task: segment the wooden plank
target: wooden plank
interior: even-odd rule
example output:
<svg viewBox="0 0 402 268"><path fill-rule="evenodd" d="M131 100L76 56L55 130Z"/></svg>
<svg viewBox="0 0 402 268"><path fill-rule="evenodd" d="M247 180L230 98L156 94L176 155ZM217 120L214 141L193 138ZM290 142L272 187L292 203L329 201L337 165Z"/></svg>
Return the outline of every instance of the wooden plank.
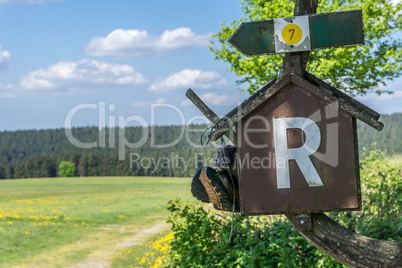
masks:
<svg viewBox="0 0 402 268"><path fill-rule="evenodd" d="M321 81L311 74L307 73L304 75L307 80L306 80L292 73L291 74L287 74L279 80L275 80L275 83L271 83L269 88L265 87L253 95L253 98L250 98L244 102L225 116L226 122L221 125L219 125L217 129L211 133L210 137L213 141L218 139L226 133L222 129L227 129L236 125L238 121L249 113L287 84L292 82L297 84L306 90L321 98L326 99L330 103L338 102L340 109L348 113L378 130L381 131L384 125L376 119L381 115L340 91ZM310 83L311 80L314 83Z"/></svg>
<svg viewBox="0 0 402 268"><path fill-rule="evenodd" d="M312 229L312 214L292 214L293 224L294 227L296 231L311 231Z"/></svg>
<svg viewBox="0 0 402 268"><path fill-rule="evenodd" d="M299 79L295 76L294 81L298 80L298 83L306 89L312 88L307 86L313 84L309 82L314 81L314 88L317 88L319 92L325 93L331 97L332 101L339 101L339 105L342 110L352 115L358 119L362 121L371 126L379 131L382 130L384 125L378 121L380 115L366 106L345 94L323 82L316 78L312 75L306 72L305 77L310 80Z"/></svg>
<svg viewBox="0 0 402 268"><path fill-rule="evenodd" d="M214 123L220 119L220 117L215 114L195 93L191 88L189 89L188 89L185 95L212 123Z"/></svg>
<svg viewBox="0 0 402 268"><path fill-rule="evenodd" d="M333 96L340 100L343 100L344 102L348 102L350 106L354 106L358 108L359 109L359 113L365 113L369 116L373 118L374 120L378 120L380 116L381 115L368 107L354 99L332 86L324 82L310 73L307 72L304 74L304 78L311 83L320 88L320 89L328 94Z"/></svg>
<svg viewBox="0 0 402 268"><path fill-rule="evenodd" d="M275 47L274 32L274 20L265 20L245 22L242 23L228 40L228 42L244 55L249 56L256 55L271 54L276 53Z"/></svg>
<svg viewBox="0 0 402 268"><path fill-rule="evenodd" d="M302 16L296 15L293 17L244 22L240 25L228 40L228 42L244 55L251 56L289 52L307 51L332 47L337 47L359 45L364 44L363 23L361 10L354 10L352 11L347 11L317 14L310 14ZM286 38L289 34L285 25L291 28L299 34L300 38L291 40Z"/></svg>
<svg viewBox="0 0 402 268"><path fill-rule="evenodd" d="M320 49L334 47L338 47L358 45L364 45L364 34L363 27L362 10L350 10L352 11L335 12L331 13L311 15L310 18L311 44L311 49Z"/></svg>
<svg viewBox="0 0 402 268"><path fill-rule="evenodd" d="M221 118L212 111L195 93L191 88L189 89L188 89L186 93L186 97L191 101L192 101L195 106L214 124L221 120ZM220 137L224 135L231 141L233 145L237 146L237 134L232 130L234 129L228 129L230 130L225 130Z"/></svg>
<svg viewBox="0 0 402 268"><path fill-rule="evenodd" d="M221 129L226 129L231 126L235 126L239 120L260 105L267 99L274 94L279 90L291 82L290 75L286 75L281 79L276 81L270 88L266 88L264 91L260 91L256 94L254 98L251 99L244 105L241 106L243 107L230 117L227 117L225 123L221 125L211 133L210 138L212 140L216 140L220 138L224 133Z"/></svg>
<svg viewBox="0 0 402 268"><path fill-rule="evenodd" d="M321 213L317 214L311 214L312 220L312 229L299 231L306 239L324 253L345 265L349 267L401 267L402 259L402 243L391 241L383 241L369 238L350 231L332 220L324 214ZM309 73L305 73L305 78L311 83L317 86L323 91L339 100L343 99L348 101L350 105L359 107L359 114L366 116L372 120L377 121L380 115L372 110L356 101L345 94L323 82ZM314 13L319 0L296 0L295 9L295 15L305 15L310 13ZM288 214L286 216L291 223L297 228L298 223L296 221L295 215ZM353 121L355 146L357 149L356 117ZM355 154L357 161L355 162L357 173L359 168L358 159L358 153L356 149ZM303 67L309 56L306 52L303 58Z"/></svg>

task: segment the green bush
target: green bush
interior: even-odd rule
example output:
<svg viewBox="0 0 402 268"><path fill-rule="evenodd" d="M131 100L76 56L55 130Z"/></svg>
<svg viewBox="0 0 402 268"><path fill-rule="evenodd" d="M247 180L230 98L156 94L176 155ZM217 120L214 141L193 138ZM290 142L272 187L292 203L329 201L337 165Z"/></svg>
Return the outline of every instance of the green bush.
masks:
<svg viewBox="0 0 402 268"><path fill-rule="evenodd" d="M300 235L283 216L275 216L243 217L235 214L233 240L229 242L231 223L231 214L221 212L198 205L183 204L178 200L169 201L168 209L171 213L168 222L172 224L174 237L171 241L171 248L170 255L172 267L343 267L338 263L318 250ZM330 213L331 217L336 219L346 227L354 229L361 234L375 238L387 240L401 240L401 218L399 208L401 204L401 188L399 180L402 176L401 167L384 159L379 150L371 153L361 162L361 178L363 205L363 210L359 212Z"/></svg>
<svg viewBox="0 0 402 268"><path fill-rule="evenodd" d="M172 267L292 267L306 267L313 264L319 267L336 267L337 263L317 250L302 237L298 232L294 231L290 223L283 217L243 217L235 214L233 241L229 242L231 223L231 215L206 209L199 205L181 204L178 199L170 202L168 208L171 213L168 222L172 224L172 229L174 233L174 237L171 242L170 258Z"/></svg>
<svg viewBox="0 0 402 268"><path fill-rule="evenodd" d="M74 164L74 163L69 162L65 161L61 161L59 165L59 176L62 177L73 177L75 176L76 168Z"/></svg>

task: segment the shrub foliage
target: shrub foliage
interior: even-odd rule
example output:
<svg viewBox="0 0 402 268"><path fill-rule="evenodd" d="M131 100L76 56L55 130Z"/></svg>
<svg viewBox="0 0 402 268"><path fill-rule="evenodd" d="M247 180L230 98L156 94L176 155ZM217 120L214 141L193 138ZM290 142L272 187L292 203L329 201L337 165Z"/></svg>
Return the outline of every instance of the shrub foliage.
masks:
<svg viewBox="0 0 402 268"><path fill-rule="evenodd" d="M191 205L187 203L182 203L178 200L169 201L168 209L171 213L168 220L172 225L174 236L171 242L171 249L170 254L172 267L312 267L341 267L343 266L327 256L306 241L291 225L283 216L249 217L234 216L233 240L229 241L231 225L231 214L219 212L200 205ZM402 176L401 164L393 163L383 158L381 152L373 151L361 163L361 177L363 204L363 210L359 212L352 212L330 213L332 217L348 228L355 230L361 234L379 239L401 241L401 218L399 209L401 204L401 187L399 180Z"/></svg>
<svg viewBox="0 0 402 268"><path fill-rule="evenodd" d="M60 177L74 177L75 175L76 169L74 163L69 162L65 161L61 161L59 165L59 173Z"/></svg>
<svg viewBox="0 0 402 268"><path fill-rule="evenodd" d="M348 228L354 230L360 234L374 238L384 240L391 240L402 241L402 218L401 214L402 196L402 187L400 180L402 177L402 169L401 164L384 159L383 153L377 150L367 154L363 153L364 160L360 163L361 169L360 175L361 179L361 186L363 202L363 207L362 211L353 213L349 212L337 213L331 213L332 218L339 221L343 225Z"/></svg>

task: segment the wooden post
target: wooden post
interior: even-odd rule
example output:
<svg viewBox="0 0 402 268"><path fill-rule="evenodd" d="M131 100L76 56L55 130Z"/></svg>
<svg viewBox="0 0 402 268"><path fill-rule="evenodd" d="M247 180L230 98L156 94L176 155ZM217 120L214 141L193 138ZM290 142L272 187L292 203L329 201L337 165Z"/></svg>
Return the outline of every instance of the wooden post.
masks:
<svg viewBox="0 0 402 268"><path fill-rule="evenodd" d="M317 9L318 4L318 0L296 0L295 4L294 15L295 16L300 16L304 15L315 14ZM300 73L303 74L306 68L308 60L310 53L310 51L306 51L304 52L287 53L286 52L285 57L294 56L299 56L300 58L301 66ZM278 78L284 77L285 73L283 67L285 66L282 66L282 68L279 73Z"/></svg>
<svg viewBox="0 0 402 268"><path fill-rule="evenodd" d="M212 111L195 93L192 89L188 89L186 93L186 96L189 100L193 102L193 103L207 118L209 120L214 124L218 122L218 121L222 119ZM231 141L233 145L237 147L237 135L234 131L234 130L230 128L229 130L225 129L224 132L226 137Z"/></svg>
<svg viewBox="0 0 402 268"><path fill-rule="evenodd" d="M322 213L316 213L314 214L287 214L286 216L293 225L296 230L311 243L324 253L341 263L349 267L402 267L402 243L393 241L385 241L369 238L355 233L343 227ZM289 74L300 76L312 76L304 71L305 70L310 52L298 52L294 53L287 53L284 59L284 63L279 74L279 78ZM189 88L186 95L202 112L212 123L216 123L222 120ZM296 0L294 15L297 16L311 14L315 14L317 8L318 0ZM222 122L222 127L218 127L219 135L226 135L236 147L237 145L237 138L236 134L230 126L237 123L231 116L228 121ZM370 118L378 119L379 115L368 109L365 109ZM379 130L382 128L382 124L377 122L377 125L370 121L362 120ZM259 96L249 98L248 103L256 100ZM319 86L320 82L314 82ZM275 83L274 79L271 85Z"/></svg>
<svg viewBox="0 0 402 268"><path fill-rule="evenodd" d="M296 230L311 243L324 253L341 263L349 267L402 267L402 243L391 241L385 241L374 239L357 234L345 228L322 213L315 214L287 214L286 216L293 225ZM300 75L304 74L310 52L286 53L284 63L281 69L279 77L283 76L287 73L291 72ZM302 15L315 14L317 8L318 0L296 0L294 15L298 16ZM300 57L300 64L297 66L292 64L295 58ZM296 71L295 67L298 67Z"/></svg>
<svg viewBox="0 0 402 268"><path fill-rule="evenodd" d="M313 227L311 231L306 231L298 230L301 235L320 250L337 261L349 267L402 267L402 243L393 241L386 241L374 239L360 235L345 228L334 221L322 213L311 214ZM289 221L295 226L296 224L294 215L286 215Z"/></svg>

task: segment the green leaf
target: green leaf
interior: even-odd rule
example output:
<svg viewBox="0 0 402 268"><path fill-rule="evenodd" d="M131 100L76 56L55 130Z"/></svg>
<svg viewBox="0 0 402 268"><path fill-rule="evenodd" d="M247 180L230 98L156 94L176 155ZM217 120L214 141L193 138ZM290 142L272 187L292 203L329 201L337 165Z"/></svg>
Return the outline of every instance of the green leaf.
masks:
<svg viewBox="0 0 402 268"><path fill-rule="evenodd" d="M352 0L339 1L335 0L324 0L319 2L317 13L325 13L359 9L363 11L364 30L366 45L354 47L336 48L312 51L307 68L311 73L335 87L351 95L364 95L370 92L381 93L392 93L380 87L402 75L402 66L401 62L402 56L402 43L400 39L396 39L395 33L402 30L402 17L400 13L402 4L393 5L391 0L358 1ZM211 44L210 50L215 55L215 59L229 64L228 70L235 73L238 77L237 84L241 86L239 90L253 93L276 77L281 68L283 55L278 54L255 57L245 57L232 47L226 41L243 21L261 20L293 16L294 1L280 0L265 1L261 0L244 0L240 2L243 12L243 17L228 24L222 22L220 31L213 36L218 40L213 41L219 43L219 47Z"/></svg>

